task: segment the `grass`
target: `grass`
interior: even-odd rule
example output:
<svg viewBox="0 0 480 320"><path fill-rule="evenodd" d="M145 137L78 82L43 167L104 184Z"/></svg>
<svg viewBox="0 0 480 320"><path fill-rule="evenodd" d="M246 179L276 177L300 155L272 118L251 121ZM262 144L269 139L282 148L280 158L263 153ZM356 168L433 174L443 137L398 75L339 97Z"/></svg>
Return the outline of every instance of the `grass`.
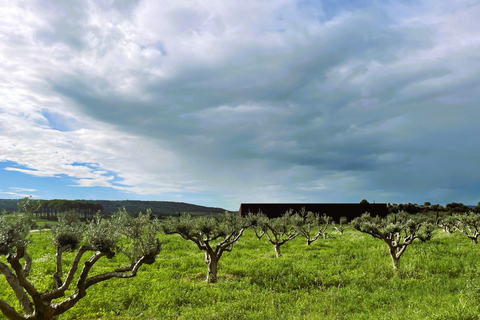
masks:
<svg viewBox="0 0 480 320"><path fill-rule="evenodd" d="M52 226L58 224L58 221L45 219L43 218L34 218L34 219L38 229L40 227L44 228L45 224ZM15 218L14 214L9 214L5 215L6 222Z"/></svg>
<svg viewBox="0 0 480 320"><path fill-rule="evenodd" d="M162 250L156 263L150 266L143 266L137 277L132 279L113 279L90 288L86 297L58 319L290 319L477 319L480 312L480 267L477 263L480 251L480 246L473 245L462 233L448 234L438 230L429 242L414 242L401 258L401 273L394 272L386 245L382 241L348 228L343 235L330 229L331 238L318 240L308 247L304 238L299 237L282 246L283 257L276 259L273 247L266 239L258 241L252 231L248 230L235 246L231 253L225 253L219 263L219 282L215 284L205 283L206 267L203 254L193 243L185 241L177 235L160 235ZM36 284L45 289L52 285L50 279L45 283L45 275L53 273L53 248L48 241L48 231L31 235L30 252L34 260L32 278ZM0 298L13 302L13 296L2 276L0 280ZM102 261L94 272L110 270L121 263L121 259ZM65 255L65 262L73 256Z"/></svg>

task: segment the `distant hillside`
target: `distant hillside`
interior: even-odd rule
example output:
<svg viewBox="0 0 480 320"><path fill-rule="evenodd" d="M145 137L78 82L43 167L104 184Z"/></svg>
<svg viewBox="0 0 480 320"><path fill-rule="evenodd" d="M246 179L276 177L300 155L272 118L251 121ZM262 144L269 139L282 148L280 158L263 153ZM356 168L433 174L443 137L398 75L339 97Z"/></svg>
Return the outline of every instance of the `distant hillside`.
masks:
<svg viewBox="0 0 480 320"><path fill-rule="evenodd" d="M208 207L180 202L160 201L148 201L126 200L115 201L105 200L82 200L99 204L104 207L103 213L111 214L123 207L129 212L137 213L140 212L146 212L147 209L151 209L153 214L158 215L168 215L175 214L179 212L185 212L203 214L215 214L224 213L226 209L212 207Z"/></svg>
<svg viewBox="0 0 480 320"><path fill-rule="evenodd" d="M125 200L116 201L104 200L80 200L85 202L94 203L102 205L103 209L102 213L111 214L123 207L129 212L135 213L142 212L146 212L147 209L151 209L153 214L158 215L169 215L176 214L179 212L188 212L194 214L215 214L224 213L226 209L212 207L208 207L180 202L160 201L147 201ZM12 212L17 210L17 205L22 199L0 199L0 212L4 210L8 212Z"/></svg>
<svg viewBox="0 0 480 320"><path fill-rule="evenodd" d="M4 209L5 210L8 212L12 212L17 210L18 209L17 204L18 203L22 200L20 199L0 199L0 211L1 213Z"/></svg>

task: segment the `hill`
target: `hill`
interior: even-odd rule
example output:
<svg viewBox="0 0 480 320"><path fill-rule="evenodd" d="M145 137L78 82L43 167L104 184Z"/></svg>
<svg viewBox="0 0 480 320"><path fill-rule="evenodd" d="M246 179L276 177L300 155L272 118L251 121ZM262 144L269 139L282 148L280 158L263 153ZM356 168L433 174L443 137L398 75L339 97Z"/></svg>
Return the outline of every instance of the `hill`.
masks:
<svg viewBox="0 0 480 320"><path fill-rule="evenodd" d="M179 212L188 212L194 214L217 214L225 212L225 209L213 207L208 207L186 203L181 202L159 201L148 201L126 200L80 200L80 201L99 204L103 206L103 210L102 213L111 214L115 212L120 208L124 207L129 212L135 213L142 212L146 212L147 209L151 209L153 214L158 215L167 215L176 214ZM21 199L0 199L0 212L4 210L8 212L12 212L17 210L17 203L21 201Z"/></svg>
<svg viewBox="0 0 480 320"><path fill-rule="evenodd" d="M212 207L208 207L192 204L180 202L160 201L148 201L126 200L113 201L111 200L81 200L102 205L104 209L103 213L111 214L115 212L120 208L125 207L126 211L135 213L142 212L146 212L147 209L151 209L153 214L158 215L168 215L175 214L179 212L185 212L201 214L216 214L223 213L227 210L220 208Z"/></svg>
<svg viewBox="0 0 480 320"><path fill-rule="evenodd" d="M6 209L7 213L10 213L17 210L18 209L17 204L18 203L22 200L20 199L0 199L0 212L1 212Z"/></svg>

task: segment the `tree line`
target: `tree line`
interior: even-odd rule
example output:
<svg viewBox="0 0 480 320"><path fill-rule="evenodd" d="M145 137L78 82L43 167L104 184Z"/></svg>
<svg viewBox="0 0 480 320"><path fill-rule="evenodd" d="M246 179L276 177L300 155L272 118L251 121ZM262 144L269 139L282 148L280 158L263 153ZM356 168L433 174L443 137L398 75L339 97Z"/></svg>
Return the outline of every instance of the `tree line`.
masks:
<svg viewBox="0 0 480 320"><path fill-rule="evenodd" d="M388 203L387 207L390 213L397 213L401 211L407 212L411 214L434 212L438 213L440 212L444 213L467 212L469 211L480 212L480 202L473 208L462 203L453 202L449 203L444 206L437 204L432 204L429 202L425 202L422 206L415 203L407 203L401 204L392 203L394 204Z"/></svg>
<svg viewBox="0 0 480 320"><path fill-rule="evenodd" d="M96 212L105 210L101 204L91 202L76 200L52 199L54 200L36 200L38 207L32 212L36 218L42 218L50 220L57 220L58 213L71 212L75 212L81 215L83 219L93 218L93 216ZM25 200L11 199L0 199L0 208L4 214L15 212L18 208L19 204Z"/></svg>
<svg viewBox="0 0 480 320"><path fill-rule="evenodd" d="M59 213L69 212L73 212L77 213L84 219L92 219L95 213L103 211L103 206L99 204L95 203L81 201L63 200L56 200L38 200L40 205L38 209L34 213L37 218L44 218L52 220L56 220Z"/></svg>

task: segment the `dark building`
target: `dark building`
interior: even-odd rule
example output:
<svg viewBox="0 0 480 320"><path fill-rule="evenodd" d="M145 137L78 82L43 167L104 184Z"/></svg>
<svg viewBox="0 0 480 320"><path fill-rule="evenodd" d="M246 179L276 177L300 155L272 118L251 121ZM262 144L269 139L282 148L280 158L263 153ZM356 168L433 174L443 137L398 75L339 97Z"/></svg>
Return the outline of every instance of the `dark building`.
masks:
<svg viewBox="0 0 480 320"><path fill-rule="evenodd" d="M254 213L262 212L270 218L278 217L282 215L287 211L291 209L295 212L299 212L303 207L307 212L310 211L316 213L325 214L337 221L342 217L346 217L350 221L368 211L373 216L377 216L384 217L389 214L388 208L386 203L363 204L355 203L242 203L239 210L240 216L246 216L249 212Z"/></svg>

